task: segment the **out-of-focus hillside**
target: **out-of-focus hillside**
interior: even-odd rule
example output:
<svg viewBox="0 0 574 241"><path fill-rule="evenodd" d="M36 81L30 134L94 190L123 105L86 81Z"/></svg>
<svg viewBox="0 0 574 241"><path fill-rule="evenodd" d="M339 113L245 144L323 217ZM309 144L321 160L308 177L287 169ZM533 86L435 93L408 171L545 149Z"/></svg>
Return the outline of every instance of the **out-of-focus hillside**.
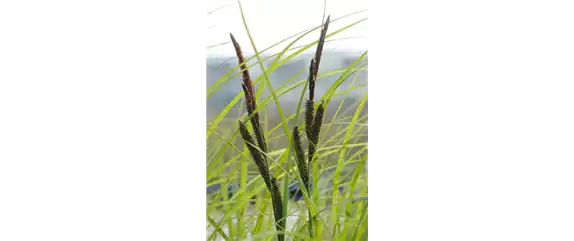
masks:
<svg viewBox="0 0 574 241"><path fill-rule="evenodd" d="M269 76L274 88L277 88L290 79L297 75L296 79L292 83L307 78L309 62L312 57L311 55L302 55L291 60L275 70ZM209 118L220 112L241 90L240 80L239 76L236 76L223 86L207 99L207 117ZM234 57L218 58L207 58L206 71L207 69L207 86L208 88L237 65L237 61ZM339 52L325 52L321 60L320 67L320 73L346 68L352 64L361 55ZM294 111L295 105L298 101L300 96L302 86L280 97L280 102L286 111ZM342 72L336 74L318 79L316 89L316 95L320 97L324 94L333 83L341 76ZM356 73L357 78L353 86L363 85L367 84L368 75L366 69ZM349 92L348 98L359 99L367 91L366 87ZM257 79L262 73L258 65L256 65L250 68L250 73L253 80ZM337 90L343 90L347 89L356 75L351 75ZM265 66L269 66L273 59L265 62ZM276 107L271 103L268 107L272 110ZM368 59L367 57L362 65L368 65ZM231 75L236 75L238 70L234 69ZM351 104L356 101L350 101L346 104ZM265 90L266 96L269 91Z"/></svg>

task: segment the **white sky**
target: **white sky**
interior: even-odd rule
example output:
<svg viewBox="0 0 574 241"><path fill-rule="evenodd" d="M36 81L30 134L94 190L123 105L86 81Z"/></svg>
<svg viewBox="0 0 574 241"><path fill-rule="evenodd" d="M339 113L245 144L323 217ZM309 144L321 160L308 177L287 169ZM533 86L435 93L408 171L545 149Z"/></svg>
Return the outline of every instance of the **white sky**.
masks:
<svg viewBox="0 0 574 241"><path fill-rule="evenodd" d="M246 16L246 20L257 47L260 51L294 34L320 24L323 16L324 0L242 0L242 5ZM207 46L229 41L229 32L233 33L236 38L243 47L245 53L253 53L242 22L238 3L234 0L209 0L207 4L207 13L221 7L225 7L207 15ZM358 51L367 49L367 20L356 25L333 37L335 39L343 38L347 39L326 43L325 50L337 50ZM330 14L332 19L354 12L367 9L367 0L326 0L326 15ZM369 11L365 11L330 24L329 33L354 22L367 17ZM207 49L207 55L232 55L231 44ZM299 41L296 45L306 44L317 39L320 32L316 31ZM270 52L276 52L278 48L274 48ZM281 48L287 45L283 44L277 47Z"/></svg>

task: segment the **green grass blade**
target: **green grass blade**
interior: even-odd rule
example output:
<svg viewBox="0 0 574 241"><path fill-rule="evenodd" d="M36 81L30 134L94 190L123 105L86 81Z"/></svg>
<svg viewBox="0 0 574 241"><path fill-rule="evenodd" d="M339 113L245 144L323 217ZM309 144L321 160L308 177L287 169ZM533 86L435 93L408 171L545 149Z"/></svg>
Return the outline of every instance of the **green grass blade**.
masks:
<svg viewBox="0 0 574 241"><path fill-rule="evenodd" d="M207 216L207 218L209 222L215 229L215 231L221 235L223 239L228 240L228 241L231 240L223 231L221 227L209 216Z"/></svg>
<svg viewBox="0 0 574 241"><path fill-rule="evenodd" d="M334 203L338 202L338 197L339 195L337 190L339 183L339 175L345 158L346 150L347 146L352 134L354 127L354 123L356 123L363 108L368 98L368 93L365 93L358 108L357 109L351 123L347 129L346 135L344 140L344 144L341 149L337 165L337 169L335 171L333 175L333 183L332 198L332 202ZM333 219L332 222L336 224L340 221L336 215L332 215ZM334 214L337 214L337 206L333 204L331 212ZM336 236L335 232L332 236ZM338 229L333 229L336 230Z"/></svg>

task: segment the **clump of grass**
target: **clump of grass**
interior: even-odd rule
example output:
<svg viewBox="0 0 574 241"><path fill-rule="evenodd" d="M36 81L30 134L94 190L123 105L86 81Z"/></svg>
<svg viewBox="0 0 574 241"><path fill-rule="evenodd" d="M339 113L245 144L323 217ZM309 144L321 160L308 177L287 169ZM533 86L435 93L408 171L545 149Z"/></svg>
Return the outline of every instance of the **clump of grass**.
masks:
<svg viewBox="0 0 574 241"><path fill-rule="evenodd" d="M235 72L241 79L241 90L213 121L208 120L207 138L208 142L208 185L219 185L220 189L208 202L208 240L272 240L276 236L278 240L367 240L367 178L366 167L367 153L366 112L361 111L366 104L366 94L360 104L351 99L342 101L338 108L327 108L333 97L342 96L344 100L349 92L362 86L350 87L342 91L336 90L356 72L367 70L366 65L360 65L366 58L366 52L350 65L346 63L342 69L319 72L320 59L328 58L328 54L321 56L325 42L334 41L331 37L367 19L362 19L326 34L329 22L336 22L348 15L327 21L304 32L280 52L269 57L260 56L270 48L258 51L248 29L245 18L243 22L256 55L244 57L240 47L232 36L229 42L234 46L239 64L229 71L207 90L207 99L232 78L231 73ZM297 74L277 88L272 87L268 75L313 45L317 45L309 66L301 66L299 73L309 70L309 75L300 80ZM278 98L302 86L295 113L284 114L279 105ZM316 95L315 89L322 90L321 84L316 85L317 79L323 83L331 81L326 76L339 76L322 98ZM297 47L292 47L304 36L316 30L320 31L319 40ZM255 58L264 73L252 79L248 70L251 66L246 63ZM320 187L319 176L321 180L333 183L333 192ZM266 110L270 103L277 105L277 113L272 114ZM275 58L268 67L261 62L269 58ZM272 96L264 97L263 93L267 87ZM243 98L246 105L236 106ZM224 187L232 185L232 192ZM304 200L304 206L300 206L299 200ZM303 210L306 205L309 215ZM297 166L291 166L293 160ZM295 202L290 202L291 195Z"/></svg>
<svg viewBox="0 0 574 241"><path fill-rule="evenodd" d="M246 107L248 114L257 143L254 142L251 134L244 123L239 120L239 127L241 135L250 153L267 188L271 195L274 215L276 221L277 237L279 241L283 241L284 239L285 220L283 217L283 208L282 197L275 177L273 177L269 170L266 153L267 153L267 144L264 137L263 132L259 123L259 114L256 112L257 106L254 87L240 46L233 36L234 35L230 34L231 41L232 41L239 61L242 80L242 88L244 92Z"/></svg>

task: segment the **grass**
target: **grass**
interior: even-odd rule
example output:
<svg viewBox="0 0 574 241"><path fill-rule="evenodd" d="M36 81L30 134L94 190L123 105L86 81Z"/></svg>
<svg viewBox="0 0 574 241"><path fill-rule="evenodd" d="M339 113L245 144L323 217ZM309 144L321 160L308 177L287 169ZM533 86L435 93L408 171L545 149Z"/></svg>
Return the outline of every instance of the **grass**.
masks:
<svg viewBox="0 0 574 241"><path fill-rule="evenodd" d="M329 18L322 24L280 41L289 43L282 51L267 57L262 56L269 48L259 51L249 31L248 21L239 5L246 33L255 56L244 57L239 43L230 35L237 59L237 65L207 89L208 100L227 82L240 74L243 88L223 110L207 122L207 185L238 186L231 196L226 188L220 188L216 194L207 197L207 240L366 240L368 236L368 199L367 176L368 145L367 120L368 114L366 85L356 85L358 73L367 69L365 63L367 50L351 64L343 69L321 72L319 64L322 56L323 44L336 35L367 19L351 23L333 31L328 28ZM269 74L310 48L317 49L308 69L304 69L279 86L273 86ZM279 98L301 87L300 97L293 111L288 111ZM315 83L327 76L339 76L323 96L315 96ZM302 194L301 200L292 200L289 187L298 186ZM319 39L310 43L299 44L303 36L318 33ZM263 73L253 80L248 69L257 64ZM349 98L350 94L361 90L365 92L361 99ZM273 59L269 67L262 64L268 59ZM227 42L208 47L226 47ZM329 22L345 20L344 15ZM275 111L270 112L268 106L275 104ZM307 75L305 79L300 76L307 70ZM345 88L341 88L345 82L350 84ZM338 187L345 187L341 193Z"/></svg>

